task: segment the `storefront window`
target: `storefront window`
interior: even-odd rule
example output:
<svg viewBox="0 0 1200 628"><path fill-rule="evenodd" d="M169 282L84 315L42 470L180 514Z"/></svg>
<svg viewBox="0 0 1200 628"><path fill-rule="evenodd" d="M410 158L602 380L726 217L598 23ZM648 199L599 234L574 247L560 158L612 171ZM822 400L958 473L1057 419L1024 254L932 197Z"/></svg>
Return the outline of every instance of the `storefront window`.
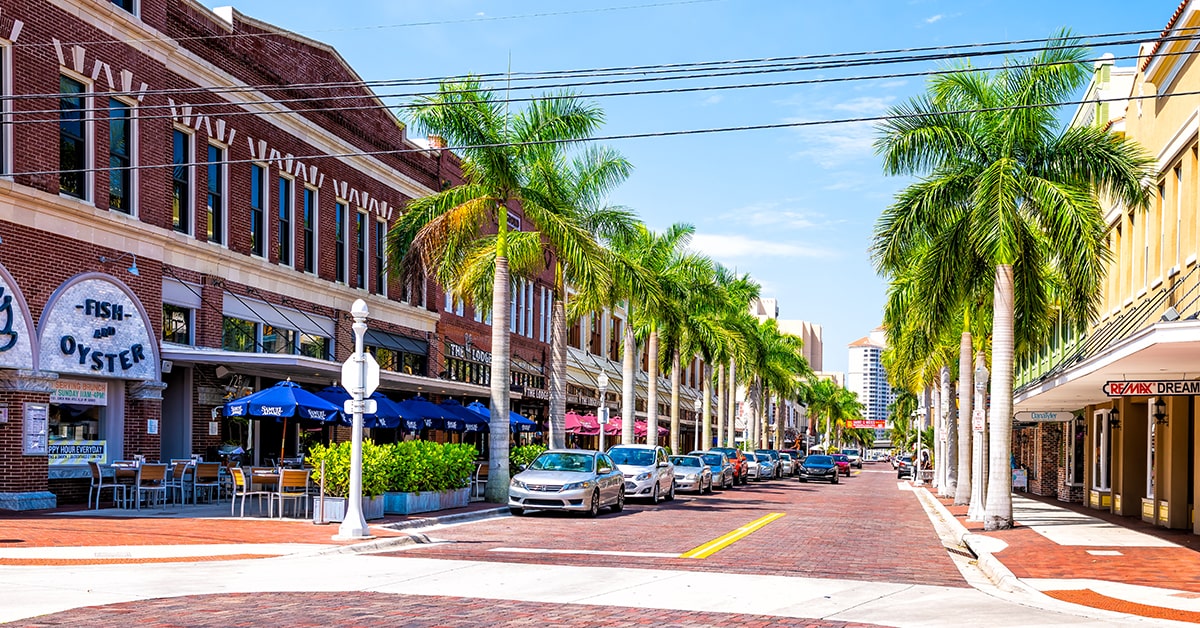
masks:
<svg viewBox="0 0 1200 628"><path fill-rule="evenodd" d="M1084 465L1086 441L1086 428L1081 418L1069 424L1069 432L1074 436L1069 444L1070 466L1071 474L1070 483L1076 485L1082 485L1084 480Z"/></svg>
<svg viewBox="0 0 1200 628"><path fill-rule="evenodd" d="M64 404L50 404L49 427L49 441L71 440L75 441L90 440L101 440L101 426L103 422L104 406Z"/></svg>
<svg viewBox="0 0 1200 628"><path fill-rule="evenodd" d="M426 375L426 356L422 355L375 346L365 346L366 350L375 356L377 362L382 369L416 375Z"/></svg>
<svg viewBox="0 0 1200 628"><path fill-rule="evenodd" d="M295 330L279 328L269 325L263 325L262 344L262 351L265 353L283 353L288 354L295 353Z"/></svg>
<svg viewBox="0 0 1200 628"><path fill-rule="evenodd" d="M1156 450L1156 428L1157 424L1153 416L1147 416L1147 436L1146 477L1146 498L1153 499L1155 495L1155 474L1156 466L1155 462ZM1153 412L1155 399L1151 398L1147 404L1147 414Z"/></svg>
<svg viewBox="0 0 1200 628"><path fill-rule="evenodd" d="M329 359L329 339L325 337L301 333L300 336L300 353L306 356L321 359Z"/></svg>
<svg viewBox="0 0 1200 628"><path fill-rule="evenodd" d="M253 322L231 317L223 317L223 326L222 348L227 351L256 352L258 347L257 336L257 324Z"/></svg>
<svg viewBox="0 0 1200 628"><path fill-rule="evenodd" d="M163 341L187 345L192 345L190 329L192 310L183 307L167 304L163 304Z"/></svg>
<svg viewBox="0 0 1200 628"><path fill-rule="evenodd" d="M1102 410L1095 413L1093 418L1094 424L1092 444L1093 454L1093 468L1092 489L1100 491L1106 491L1110 489L1109 464L1109 448L1110 428L1109 424L1110 410Z"/></svg>

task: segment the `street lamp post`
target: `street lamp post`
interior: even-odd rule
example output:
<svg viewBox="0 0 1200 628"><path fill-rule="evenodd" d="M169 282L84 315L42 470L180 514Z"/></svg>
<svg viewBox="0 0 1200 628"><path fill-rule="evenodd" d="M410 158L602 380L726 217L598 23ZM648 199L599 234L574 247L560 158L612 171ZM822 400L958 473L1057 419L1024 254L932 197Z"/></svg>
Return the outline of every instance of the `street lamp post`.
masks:
<svg viewBox="0 0 1200 628"><path fill-rule="evenodd" d="M350 390L353 402L353 421L348 503L346 512L335 539L356 539L369 538L370 535L362 509L362 453L363 401L366 397L365 390L367 379L367 363L364 357L364 336L368 327L366 323L368 309L364 300L358 299L353 304L351 314L354 320L352 327L355 337L355 353L352 359L357 362L359 379Z"/></svg>
<svg viewBox="0 0 1200 628"><path fill-rule="evenodd" d="M974 405L972 421L972 476L971 495L967 520L972 521L983 521L984 501L986 493L987 443L987 415L986 402L990 373L980 357L977 361L977 366L974 372Z"/></svg>
<svg viewBox="0 0 1200 628"><path fill-rule="evenodd" d="M597 380L599 396L599 406L597 410L597 418L600 425L599 442L599 449L602 453L605 449L604 445L605 431L608 421L606 401L606 393L609 382L607 374L602 370L599 375Z"/></svg>
<svg viewBox="0 0 1200 628"><path fill-rule="evenodd" d="M694 444L693 451L700 450L699 441L702 417L700 416L703 406L703 401L698 397L694 402L695 417L694 426ZM706 442L705 448L707 449L708 445Z"/></svg>

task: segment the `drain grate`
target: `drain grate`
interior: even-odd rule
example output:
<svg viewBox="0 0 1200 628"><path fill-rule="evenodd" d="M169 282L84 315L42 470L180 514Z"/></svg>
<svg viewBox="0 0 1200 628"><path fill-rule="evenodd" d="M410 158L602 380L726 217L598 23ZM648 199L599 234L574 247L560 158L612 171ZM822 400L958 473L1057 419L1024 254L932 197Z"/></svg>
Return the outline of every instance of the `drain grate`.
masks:
<svg viewBox="0 0 1200 628"><path fill-rule="evenodd" d="M0 539L0 544L8 544L23 543L26 542L22 539Z"/></svg>

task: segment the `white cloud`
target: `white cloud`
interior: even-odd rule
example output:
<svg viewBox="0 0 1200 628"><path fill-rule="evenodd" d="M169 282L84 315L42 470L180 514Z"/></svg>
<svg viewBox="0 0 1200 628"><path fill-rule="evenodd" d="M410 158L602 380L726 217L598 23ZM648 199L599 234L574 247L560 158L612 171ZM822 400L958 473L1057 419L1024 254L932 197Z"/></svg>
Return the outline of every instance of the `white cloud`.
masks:
<svg viewBox="0 0 1200 628"><path fill-rule="evenodd" d="M932 24L944 18L946 16L943 14L936 14L929 17L924 20L926 24Z"/></svg>
<svg viewBox="0 0 1200 628"><path fill-rule="evenodd" d="M876 135L874 123L865 121L822 126L813 128L801 129L803 148L792 155L793 158L810 159L822 168L829 169L842 166L849 162L870 157L873 152L873 145Z"/></svg>
<svg viewBox="0 0 1200 628"><path fill-rule="evenodd" d="M735 209L722 215L720 220L725 221L732 220L750 227L771 227L777 229L805 229L825 227L831 224L822 214L805 210L788 208L797 199L786 199L778 202L763 202Z"/></svg>
<svg viewBox="0 0 1200 628"><path fill-rule="evenodd" d="M769 257L798 258L829 258L835 255L832 251L801 245L757 239L735 234L715 234L697 233L692 238L691 247L694 251L707 255L719 261Z"/></svg>
<svg viewBox="0 0 1200 628"><path fill-rule="evenodd" d="M717 94L713 94L704 99L701 104L706 106L710 105L714 105L720 103L723 99L722 95Z"/></svg>

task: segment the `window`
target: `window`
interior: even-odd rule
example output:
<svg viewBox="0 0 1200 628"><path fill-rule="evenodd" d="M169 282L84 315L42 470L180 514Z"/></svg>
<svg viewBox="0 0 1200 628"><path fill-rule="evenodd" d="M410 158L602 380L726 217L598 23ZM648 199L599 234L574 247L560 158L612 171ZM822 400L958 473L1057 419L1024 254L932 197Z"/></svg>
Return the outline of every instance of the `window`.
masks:
<svg viewBox="0 0 1200 628"><path fill-rule="evenodd" d="M109 208L128 214L132 213L134 191L132 181L132 127L131 106L117 99L109 99L109 191Z"/></svg>
<svg viewBox="0 0 1200 628"><path fill-rule="evenodd" d="M208 145L207 168L208 189L207 194L207 237L210 242L223 243L224 239L224 176L225 170L224 157L224 150L216 145Z"/></svg>
<svg viewBox="0 0 1200 628"><path fill-rule="evenodd" d="M82 82L60 75L60 132L59 179L60 193L88 201L87 171L88 167L88 122L85 114L86 88Z"/></svg>
<svg viewBox="0 0 1200 628"><path fill-rule="evenodd" d="M356 212L356 237L355 244L356 260L355 283L354 287L361 289L366 289L366 265L367 259L366 255L367 221L367 217L365 213L361 212Z"/></svg>
<svg viewBox="0 0 1200 628"><path fill-rule="evenodd" d="M9 50L6 46L0 45L0 174L6 174L10 172L11 147L10 138L10 123L11 101L11 87L9 65Z"/></svg>
<svg viewBox="0 0 1200 628"><path fill-rule="evenodd" d="M278 232L277 232L279 251L278 262L283 265L292 265L292 179L280 176L277 183Z"/></svg>
<svg viewBox="0 0 1200 628"><path fill-rule="evenodd" d="M168 304L163 304L163 341L187 345L192 345L191 334L191 328L192 310L187 308Z"/></svg>
<svg viewBox="0 0 1200 628"><path fill-rule="evenodd" d="M223 320L222 347L225 351L256 352L259 345L257 338L258 324L251 321L225 316Z"/></svg>
<svg viewBox="0 0 1200 628"><path fill-rule="evenodd" d="M1100 410L1095 413L1093 417L1094 424L1092 433L1093 461L1092 489L1099 491L1108 491L1110 487L1109 442L1110 434L1109 427L1110 410Z"/></svg>
<svg viewBox="0 0 1200 628"><path fill-rule="evenodd" d="M172 223L175 230L184 233L190 233L190 168L189 164L190 142L190 135L176 128L173 132L172 207Z"/></svg>
<svg viewBox="0 0 1200 628"><path fill-rule="evenodd" d="M261 346L264 353L275 353L292 354L296 352L295 331L290 329L280 328L270 325L263 325Z"/></svg>
<svg viewBox="0 0 1200 628"><path fill-rule="evenodd" d="M386 267L384 262L387 224L383 221L376 219L375 224L374 251L374 260L375 292L382 295L386 295Z"/></svg>
<svg viewBox="0 0 1200 628"><path fill-rule="evenodd" d="M48 434L49 441L62 440L99 440L103 438L101 427L104 422L105 406L98 406L67 404L50 404Z"/></svg>
<svg viewBox="0 0 1200 628"><path fill-rule="evenodd" d="M266 257L265 242L264 209L265 205L265 167L253 163L251 167L251 176L250 180L251 194L250 224L251 254L262 257Z"/></svg>
<svg viewBox="0 0 1200 628"><path fill-rule="evenodd" d="M1175 231L1175 266L1177 270L1182 268L1181 262L1182 258L1181 252L1182 248L1182 200L1185 193L1183 186L1182 173L1182 167L1177 165L1174 169L1175 181L1175 216L1176 220Z"/></svg>
<svg viewBox="0 0 1200 628"><path fill-rule="evenodd" d="M1156 398L1149 398L1147 401L1147 444L1146 467L1146 477L1145 496L1149 499L1154 499L1155 495L1156 473L1156 433L1157 423L1153 415Z"/></svg>
<svg viewBox="0 0 1200 628"><path fill-rule="evenodd" d="M135 0L110 0L112 4L132 14L136 13L135 12Z"/></svg>
<svg viewBox="0 0 1200 628"><path fill-rule="evenodd" d="M321 359L330 359L329 338L320 336L301 333L299 343L299 353L306 356Z"/></svg>
<svg viewBox="0 0 1200 628"><path fill-rule="evenodd" d="M303 272L316 273L316 240L315 229L317 205L317 191L312 188L305 186L303 192L302 210L303 214L302 218L303 222L302 227L304 236L303 253Z"/></svg>
<svg viewBox="0 0 1200 628"><path fill-rule="evenodd" d="M346 224L347 218L346 214L348 209L346 204L339 202L335 204L335 281L342 283L347 282L347 251Z"/></svg>

